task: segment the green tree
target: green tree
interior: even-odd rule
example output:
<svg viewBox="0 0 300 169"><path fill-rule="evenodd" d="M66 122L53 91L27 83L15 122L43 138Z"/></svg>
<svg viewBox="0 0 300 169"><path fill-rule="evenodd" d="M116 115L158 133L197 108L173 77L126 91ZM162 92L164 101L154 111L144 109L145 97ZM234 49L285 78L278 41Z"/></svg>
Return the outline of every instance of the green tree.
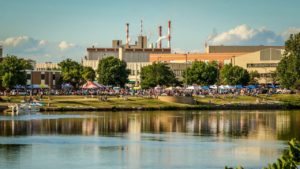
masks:
<svg viewBox="0 0 300 169"><path fill-rule="evenodd" d="M128 76L130 72L126 67L128 67L127 66L126 62L119 60L119 59L112 56L110 56L99 61L97 72L98 76L98 82L102 84L107 85L119 86L124 87L125 85L128 81Z"/></svg>
<svg viewBox="0 0 300 169"><path fill-rule="evenodd" d="M217 82L218 76L218 64L215 62L206 63L201 61L197 61L193 62L192 66L186 69L183 74L184 80L186 82L189 84L209 85L215 84Z"/></svg>
<svg viewBox="0 0 300 169"><path fill-rule="evenodd" d="M220 76L223 84L232 85L237 85L241 84L242 85L246 85L250 80L250 76L247 70L243 68L238 66L234 66L231 64L227 64L221 69Z"/></svg>
<svg viewBox="0 0 300 169"><path fill-rule="evenodd" d="M292 34L289 39L285 42L285 51L283 57L279 63L279 64L276 71L277 72L277 76L280 83L283 87L290 88L295 88L295 82L300 79L300 33L296 34Z"/></svg>
<svg viewBox="0 0 300 169"><path fill-rule="evenodd" d="M83 66L78 63L79 62L74 61L71 59L67 59L65 60L64 60L58 64L60 66L62 74L62 82L69 83L71 83L74 87L78 87L82 81L82 74Z"/></svg>
<svg viewBox="0 0 300 169"><path fill-rule="evenodd" d="M260 73L259 75L258 71L254 70L256 71L252 71L249 73L250 79L249 84L258 84L258 80L260 77Z"/></svg>
<svg viewBox="0 0 300 169"><path fill-rule="evenodd" d="M95 71L90 67L84 67L82 73L82 78L87 81L89 80L90 81L94 81L96 76Z"/></svg>
<svg viewBox="0 0 300 169"><path fill-rule="evenodd" d="M25 70L32 69L33 69L32 65L26 60L25 59L17 58L17 56L9 55L8 56L4 58L2 62L0 64L0 71L1 81L2 87L3 87L7 89L12 89L14 86L19 85L26 85L26 74Z"/></svg>
<svg viewBox="0 0 300 169"><path fill-rule="evenodd" d="M149 65L142 68L141 73L141 87L144 88L150 88L159 85L163 86L164 85L168 86L175 85L179 83L175 75L170 68L166 64L162 63L154 63L151 65Z"/></svg>

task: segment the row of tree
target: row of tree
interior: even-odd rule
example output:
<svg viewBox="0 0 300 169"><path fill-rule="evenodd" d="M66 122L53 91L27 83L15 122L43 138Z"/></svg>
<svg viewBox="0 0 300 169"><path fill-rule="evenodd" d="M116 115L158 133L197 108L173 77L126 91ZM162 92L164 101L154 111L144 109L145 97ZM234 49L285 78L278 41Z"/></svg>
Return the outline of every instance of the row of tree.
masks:
<svg viewBox="0 0 300 169"><path fill-rule="evenodd" d="M183 82L179 82L176 78L175 74L170 69L166 64L162 63L155 63L151 65L142 68L141 75L141 84L142 88L147 88L154 87L157 85L161 85L172 86L180 84L185 83L189 85L194 84L203 85L205 86L214 84L237 85L242 84L240 85L252 84L256 84L259 77L258 71L250 72L250 73L245 69L238 66L234 66L230 64L226 65L220 69L219 65L215 62L210 62L208 63L200 61L196 61L192 63L191 67L188 67L183 73Z"/></svg>
<svg viewBox="0 0 300 169"><path fill-rule="evenodd" d="M129 70L126 69L126 63L116 58L112 57L108 57L106 58L101 60L98 65L98 69L95 71L90 67L85 67L80 64L77 62L70 59L67 59L59 63L60 69L61 67L62 77L62 82L66 83L70 83L75 87L77 87L81 85L85 82L89 80L90 81L94 81L96 77L96 73L98 76L98 82L105 85L118 86L124 87L124 86L128 81Z"/></svg>

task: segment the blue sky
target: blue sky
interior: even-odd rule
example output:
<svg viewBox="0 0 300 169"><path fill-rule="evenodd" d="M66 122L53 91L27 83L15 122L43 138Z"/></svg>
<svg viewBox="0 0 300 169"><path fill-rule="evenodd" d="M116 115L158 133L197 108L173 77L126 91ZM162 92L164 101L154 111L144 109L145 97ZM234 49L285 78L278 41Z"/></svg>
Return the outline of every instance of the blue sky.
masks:
<svg viewBox="0 0 300 169"><path fill-rule="evenodd" d="M116 0L112 1L104 0L6 0L0 0L0 41L5 49L5 54L15 54L19 56L32 58L41 61L57 61L69 57L78 60L85 54L85 48L94 44L100 47L111 47L111 39L121 39L125 42L125 23L130 22L130 32L132 41L134 41L140 29L140 20L142 19L144 23L144 31L148 36L151 34L150 41L155 42L157 39L157 26L162 25L166 35L167 22L170 18L172 22L172 48L176 51L180 51L184 52L191 51L203 51L203 46L207 40L209 44L240 45L283 45L285 39L288 34L300 31L300 11L298 8L300 5L300 0L194 0Z"/></svg>

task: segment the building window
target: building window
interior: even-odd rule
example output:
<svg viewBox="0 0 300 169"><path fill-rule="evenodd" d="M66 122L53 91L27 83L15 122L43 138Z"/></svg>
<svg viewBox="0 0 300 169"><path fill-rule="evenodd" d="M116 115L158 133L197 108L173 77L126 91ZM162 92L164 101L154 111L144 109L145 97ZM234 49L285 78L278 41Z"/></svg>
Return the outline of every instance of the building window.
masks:
<svg viewBox="0 0 300 169"><path fill-rule="evenodd" d="M272 75L274 74L270 73L260 73L260 77L263 78L272 78Z"/></svg>
<svg viewBox="0 0 300 169"><path fill-rule="evenodd" d="M53 80L55 80L55 74L53 74L52 77Z"/></svg>
<svg viewBox="0 0 300 169"><path fill-rule="evenodd" d="M45 80L45 74L41 74L41 80Z"/></svg>
<svg viewBox="0 0 300 169"><path fill-rule="evenodd" d="M249 63L251 64L247 64L247 68L260 68L273 67L277 67L278 65L278 63Z"/></svg>
<svg viewBox="0 0 300 169"><path fill-rule="evenodd" d="M29 80L31 79L31 74L27 74L26 78Z"/></svg>

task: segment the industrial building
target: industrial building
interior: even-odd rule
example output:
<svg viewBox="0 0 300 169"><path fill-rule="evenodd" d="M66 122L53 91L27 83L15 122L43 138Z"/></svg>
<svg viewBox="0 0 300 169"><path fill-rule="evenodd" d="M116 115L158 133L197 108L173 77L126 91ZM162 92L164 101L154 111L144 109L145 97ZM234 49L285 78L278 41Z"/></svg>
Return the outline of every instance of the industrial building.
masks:
<svg viewBox="0 0 300 169"><path fill-rule="evenodd" d="M44 63L36 63L35 66L35 70L41 71L50 70L60 70L60 66L59 68L58 63L46 62Z"/></svg>
<svg viewBox="0 0 300 169"><path fill-rule="evenodd" d="M284 50L284 46L208 46L206 49L206 53L188 54L151 54L149 58L150 62L160 62L176 64L186 63L190 63L196 61L205 61L203 62L217 61L221 66L225 64L230 64L236 65L242 67L246 69L250 72L253 71L257 71L260 75L259 83L270 83L274 82L272 75L276 69L276 68L282 57ZM182 73L177 72L178 74Z"/></svg>
<svg viewBox="0 0 300 169"><path fill-rule="evenodd" d="M112 47L108 48L99 48L92 46L91 48L87 48L87 54L82 61L82 65L85 66L91 67L95 70L97 69L99 61L104 58L111 56L118 58L126 62L128 68L131 72L130 77L129 75L129 80L135 82L139 81L139 73L142 67L151 64L150 59L151 54L171 54L171 21L168 21L168 28L167 35L162 35L162 26L158 26L158 40L154 43L149 43L149 40L147 36L143 35L143 24L141 20L141 31L139 37L138 35L137 40L133 43L130 42L131 38L130 37L129 27L129 23L126 23L125 28L126 37L125 44L122 43L122 40L112 40ZM163 46L163 40L167 40L167 44Z"/></svg>
<svg viewBox="0 0 300 169"><path fill-rule="evenodd" d="M275 81L273 77L272 79L272 74L275 72L278 65L283 55L284 50L277 48L267 48L258 51L249 53L235 57L232 58L232 64L235 65L242 67L250 72L252 71L256 71L260 74L259 83L264 83L264 84L268 83L272 83Z"/></svg>
<svg viewBox="0 0 300 169"><path fill-rule="evenodd" d="M220 64L227 64L231 63L231 59L234 57L236 57L244 54L246 53L196 53L192 54L186 53L188 54L151 54L149 59L151 63L152 62L162 62L169 63L167 62L174 63L182 63L189 62L200 61L207 62L216 61Z"/></svg>
<svg viewBox="0 0 300 169"><path fill-rule="evenodd" d="M249 53L259 51L265 49L271 48L275 49L279 49L284 50L285 47L283 46L266 46L262 45L258 46L227 46L221 45L219 46L206 46L205 52L208 53Z"/></svg>

